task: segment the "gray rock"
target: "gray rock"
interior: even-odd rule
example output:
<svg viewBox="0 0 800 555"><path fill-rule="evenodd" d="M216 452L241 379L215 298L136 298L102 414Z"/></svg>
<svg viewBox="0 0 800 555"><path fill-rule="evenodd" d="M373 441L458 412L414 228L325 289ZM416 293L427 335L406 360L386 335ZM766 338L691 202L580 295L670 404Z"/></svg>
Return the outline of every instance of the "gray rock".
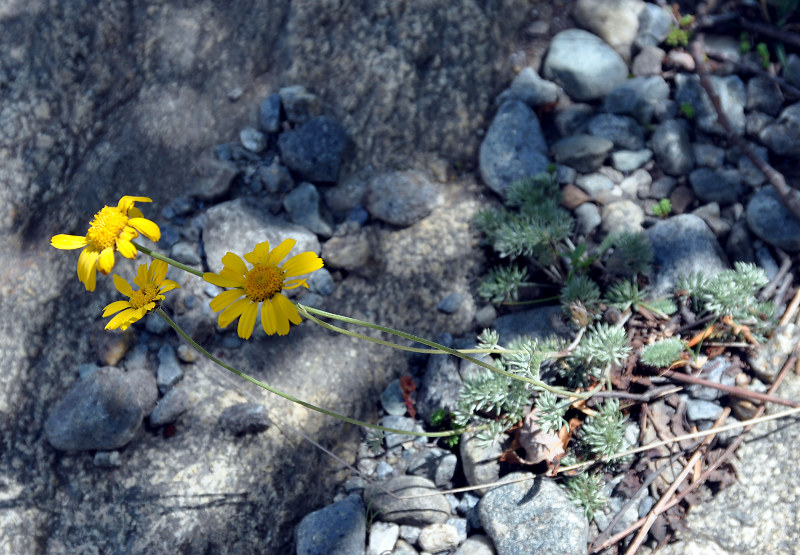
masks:
<svg viewBox="0 0 800 555"><path fill-rule="evenodd" d="M423 431L422 426L414 418L402 416L388 415L382 418L380 422L383 427L407 431ZM414 440L416 436L408 435L392 432L385 432L385 440L386 448L390 449L409 441Z"/></svg>
<svg viewBox="0 0 800 555"><path fill-rule="evenodd" d="M209 156L204 156L192 163L193 171L193 177L187 185L186 193L199 200L210 201L216 200L229 194L233 181L241 172L234 162L218 160Z"/></svg>
<svg viewBox="0 0 800 555"><path fill-rule="evenodd" d="M464 301L464 294L459 292L451 292L441 300L437 306L437 309L447 314L452 314L456 312Z"/></svg>
<svg viewBox="0 0 800 555"><path fill-rule="evenodd" d="M395 523L375 522L370 526L367 553L370 555L377 555L392 552L399 537L399 531L400 527Z"/></svg>
<svg viewBox="0 0 800 555"><path fill-rule="evenodd" d="M113 450L115 451L97 451L93 458L93 466L100 468L118 468L122 463L119 451Z"/></svg>
<svg viewBox="0 0 800 555"><path fill-rule="evenodd" d="M716 169L721 167L724 163L725 159L725 150L709 143L693 143L692 146L696 164L700 166Z"/></svg>
<svg viewBox="0 0 800 555"><path fill-rule="evenodd" d="M366 207L372 217L394 225L405 227L412 225L431 213L437 203L437 188L424 173L414 170L407 170L380 174L369 181L367 196Z"/></svg>
<svg viewBox="0 0 800 555"><path fill-rule="evenodd" d="M544 65L543 73L544 77L562 86L567 94L575 100L583 101L599 99L607 95L614 87L627 79L628 71L625 61L612 48L596 35L579 29L568 29L557 34L552 39Z"/></svg>
<svg viewBox="0 0 800 555"><path fill-rule="evenodd" d="M663 78L659 76L651 77L636 77L627 80L613 88L605 98L603 106L606 111L610 113L630 116L643 124L650 123L658 107L662 105L668 99L670 92L669 86Z"/></svg>
<svg viewBox="0 0 800 555"><path fill-rule="evenodd" d="M423 551L431 553L446 551L454 548L459 544L458 531L454 526L448 523L429 524L422 529L418 540L418 544Z"/></svg>
<svg viewBox="0 0 800 555"><path fill-rule="evenodd" d="M470 486L475 486L492 483L498 480L500 471L499 457L511 443L510 438L504 434L500 438L488 443L471 433L462 434L459 444L462 467L467 481ZM475 490L478 495L483 495L488 491L488 487Z"/></svg>
<svg viewBox="0 0 800 555"><path fill-rule="evenodd" d="M345 214L362 205L368 190L368 184L369 180L367 176L361 173L357 173L343 178L333 187L326 188L323 194L327 207L334 213Z"/></svg>
<svg viewBox="0 0 800 555"><path fill-rule="evenodd" d="M512 100L501 105L490 126L480 147L479 158L480 173L483 180L490 188L502 196L508 186L519 180L535 176L546 171L549 161L546 155L547 145L536 114L524 103Z"/></svg>
<svg viewBox="0 0 800 555"><path fill-rule="evenodd" d="M630 70L634 76L639 77L660 76L662 72L662 63L667 53L659 47L647 45L635 57Z"/></svg>
<svg viewBox="0 0 800 555"><path fill-rule="evenodd" d="M533 108L543 105L553 103L557 101L560 89L556 84L541 78L538 74L532 67L529 66L524 68L516 75L509 88L502 92L497 99L497 104L502 105L505 101L515 100L523 102Z"/></svg>
<svg viewBox="0 0 800 555"><path fill-rule="evenodd" d="M162 397L150 415L149 420L151 426L155 428L174 423L189 407L190 402L189 397L183 387L173 387Z"/></svg>
<svg viewBox="0 0 800 555"><path fill-rule="evenodd" d="M156 380L159 391L164 394L179 381L183 379L183 373L174 348L170 345L164 343L158 351L158 358L159 362L156 374Z"/></svg>
<svg viewBox="0 0 800 555"><path fill-rule="evenodd" d="M668 120L661 123L656 129L652 137L652 149L654 153L656 163L666 174L677 176L688 174L694 166L694 157L687 129L678 120Z"/></svg>
<svg viewBox="0 0 800 555"><path fill-rule="evenodd" d="M770 125L774 123L775 118L762 112L753 111L746 114L746 135L753 138L758 139L760 133Z"/></svg>
<svg viewBox="0 0 800 555"><path fill-rule="evenodd" d="M180 241L174 244L170 250L170 256L179 262L192 266L200 266L202 261L197 251L196 245L185 241Z"/></svg>
<svg viewBox="0 0 800 555"><path fill-rule="evenodd" d="M792 351L800 333L797 326L793 322L785 325L776 327L767 343L755 353L748 357L752 368L760 378L769 383L773 382L775 378L785 363Z"/></svg>
<svg viewBox="0 0 800 555"><path fill-rule="evenodd" d="M717 171L704 167L693 170L689 176L689 181L696 196L703 202L715 202L721 205L727 205L732 204L738 201L741 190L741 182L737 170L725 170Z"/></svg>
<svg viewBox="0 0 800 555"><path fill-rule="evenodd" d="M399 380L396 379L391 381L383 392L380 397L381 405L385 412L390 415L399 416L404 416L407 410L407 408L403 394L399 384Z"/></svg>
<svg viewBox="0 0 800 555"><path fill-rule="evenodd" d="M716 202L711 202L701 206L691 212L692 213L702 218L716 236L720 237L727 234L731 228L731 224L726 220L722 218L719 204Z"/></svg>
<svg viewBox="0 0 800 555"><path fill-rule="evenodd" d="M565 137L585 132L588 121L594 115L595 111L594 107L588 104L576 103L557 111L554 122L559 135Z"/></svg>
<svg viewBox="0 0 800 555"><path fill-rule="evenodd" d="M280 88L278 95L284 110L289 121L296 124L302 124L321 114L321 104L318 97L314 94L309 92L302 85L294 85Z"/></svg>
<svg viewBox="0 0 800 555"><path fill-rule="evenodd" d="M800 87L800 57L795 53L789 53L786 63L783 68L783 78L787 80L792 85L796 87Z"/></svg>
<svg viewBox="0 0 800 555"><path fill-rule="evenodd" d="M334 293L335 283L331 274L327 269L323 267L308 276L307 283L311 292L324 296L328 296Z"/></svg>
<svg viewBox="0 0 800 555"><path fill-rule="evenodd" d="M268 133L276 133L280 131L281 127L281 99L279 93L272 93L265 98L261 103L259 109L259 123L262 130Z"/></svg>
<svg viewBox="0 0 800 555"><path fill-rule="evenodd" d="M646 231L653 246L654 255L653 266L658 270L651 287L651 292L654 298L671 295L679 278L694 273L702 273L707 276L712 276L728 267L727 260L716 238L705 222L697 216L689 214L682 214L657 223Z"/></svg>
<svg viewBox="0 0 800 555"><path fill-rule="evenodd" d="M455 472L457 460L455 455L445 450L433 447L422 450L412 457L409 463L407 471L410 475L422 476L432 481L439 487L443 487L451 481Z"/></svg>
<svg viewBox="0 0 800 555"><path fill-rule="evenodd" d="M503 478L504 483L527 477L531 479L494 487L482 498L478 507L483 528L492 539L499 555L508 555L522 553L538 553L585 554L588 541L589 526L580 509L568 499L564 491L552 481L529 473L515 472Z"/></svg>
<svg viewBox="0 0 800 555"><path fill-rule="evenodd" d="M218 273L224 268L221 259L228 252L233 252L241 256L252 251L256 244L268 240L271 249L277 246L285 239L290 238L296 240L296 244L287 257L307 251L320 252L320 244L315 234L300 226L270 216L263 204L252 198L242 198L214 205L206 213L206 222L203 233L206 256L210 271Z"/></svg>
<svg viewBox="0 0 800 555"><path fill-rule="evenodd" d="M62 398L55 403L44 425L44 431L48 441L54 448L65 451L102 450L114 450L126 445L134 437L142 422L143 413L137 393L122 370L115 367L106 367L74 383Z"/></svg>
<svg viewBox="0 0 800 555"><path fill-rule="evenodd" d="M240 133L240 141L243 147L252 152L259 153L265 149L267 144L266 138L263 133L251 127L245 127Z"/></svg>
<svg viewBox="0 0 800 555"><path fill-rule="evenodd" d="M220 416L219 421L222 428L227 430L235 435L258 433L262 432L268 428L270 423L266 408L259 403L245 402L226 407Z"/></svg>
<svg viewBox="0 0 800 555"><path fill-rule="evenodd" d="M330 237L333 232L331 225L321 217L319 204L320 196L316 187L312 184L307 182L303 182L284 197L283 204L284 208L289 215L291 221L306 228L315 233L324 237Z"/></svg>
<svg viewBox="0 0 800 555"><path fill-rule="evenodd" d="M584 134L578 134L561 139L552 146L552 153L557 162L571 167L582 173L589 173L599 168L613 147L613 143L609 140Z"/></svg>
<svg viewBox="0 0 800 555"><path fill-rule="evenodd" d="M756 76L747 81L747 96L746 109L749 111L757 111L765 113L772 116L777 116L783 106L783 97L777 84L772 80L766 77Z"/></svg>
<svg viewBox="0 0 800 555"><path fill-rule="evenodd" d="M561 334L559 326L563 325L561 308L556 306L541 307L508 314L499 317L496 322L495 329L500 335L502 344L507 344L515 338L526 336L538 339L544 339Z"/></svg>
<svg viewBox="0 0 800 555"><path fill-rule="evenodd" d="M714 421L722 414L723 408L717 403L705 400L689 400L687 403L687 418L691 421Z"/></svg>
<svg viewBox="0 0 800 555"><path fill-rule="evenodd" d="M612 166L619 171L626 173L631 172L640 168L649 162L653 157L653 151L647 149L635 150L637 151L621 150L615 151L611 153L611 158Z"/></svg>
<svg viewBox="0 0 800 555"><path fill-rule="evenodd" d="M450 515L450 505L444 495L437 492L435 484L431 481L418 476L399 476L379 484L371 484L365 489L364 499L375 513L379 514L382 521L408 525L423 526L430 524L446 522ZM399 497L423 496L405 499Z"/></svg>
<svg viewBox="0 0 800 555"><path fill-rule="evenodd" d="M794 216L785 205L776 190L771 186L767 186L753 196L747 205L746 214L748 226L753 233L769 244L790 252L800 252L800 224Z"/></svg>
<svg viewBox="0 0 800 555"><path fill-rule="evenodd" d="M780 155L796 157L800 155L800 142L796 140L800 133L800 103L796 103L785 108L774 123L764 128L759 134L759 140L773 152Z"/></svg>
<svg viewBox="0 0 800 555"><path fill-rule="evenodd" d="M744 183L752 187L758 187L766 181L766 177L756 166L748 156L744 155L737 149L731 149L736 151L728 153L734 155L734 159L738 169L740 177ZM769 156L768 151L764 146L750 144L751 147L760 159L769 162Z"/></svg>
<svg viewBox="0 0 800 555"><path fill-rule="evenodd" d="M368 276L375 272L376 263L373 257L373 248L371 236L363 229L357 233L340 236L334 236L325 243L322 249L322 257L327 267L336 268L342 268L364 276Z"/></svg>
<svg viewBox="0 0 800 555"><path fill-rule="evenodd" d="M454 555L495 555L494 545L491 539L487 536L481 534L471 536L455 551Z"/></svg>
<svg viewBox="0 0 800 555"><path fill-rule="evenodd" d="M646 47L654 47L662 43L666 38L673 27L674 23L674 18L669 10L664 7L650 3L646 3L643 10L639 13L639 24L636 37L634 43L638 48L643 49Z"/></svg>
<svg viewBox="0 0 800 555"><path fill-rule="evenodd" d="M578 0L573 11L573 15L580 26L596 34L601 38L626 60L631 60L631 48L636 38L639 25L639 18L646 4L641 0Z"/></svg>
<svg viewBox="0 0 800 555"><path fill-rule="evenodd" d="M449 412L455 408L462 382L458 369L459 364L455 357L443 355L429 355L425 373L417 395L416 408L421 419L429 420L432 414L439 408Z"/></svg>
<svg viewBox="0 0 800 555"><path fill-rule="evenodd" d="M143 367L132 367L125 372L125 376L136 396L139 404L143 412L143 417L148 417L156 405L159 393L155 376L149 368Z"/></svg>
<svg viewBox="0 0 800 555"><path fill-rule="evenodd" d="M717 114L710 100L702 87L698 76L694 74L690 75L679 73L675 79L677 90L675 94L675 99L679 104L688 103L694 110L694 122L702 130L709 133L724 135L725 131L718 122ZM747 98L745 86L739 77L735 75L725 77L710 76L712 88L719 98L721 107L736 134L743 135L745 130L744 106Z"/></svg>
<svg viewBox="0 0 800 555"><path fill-rule="evenodd" d="M735 376L725 373L731 365L730 362L723 357L715 357L704 364L698 377L705 379L712 382L724 385L731 386L735 385ZM722 391L715 388L698 385L690 385L686 389L690 396L696 399L710 401L715 401L726 394Z"/></svg>
<svg viewBox="0 0 800 555"><path fill-rule="evenodd" d="M603 208L602 213L602 229L605 233L630 232L637 232L642 231L642 224L644 220L644 212L640 206L631 200L625 199L610 203Z"/></svg>
<svg viewBox="0 0 800 555"><path fill-rule="evenodd" d="M285 193L291 190L294 186L294 182L288 169L281 164L275 162L267 166L260 166L257 171L257 177L268 193L273 194Z"/></svg>
<svg viewBox="0 0 800 555"><path fill-rule="evenodd" d="M743 219L736 222L732 227L729 233L725 248L726 254L732 262L738 261L753 262L755 258L753 247L753 238L750 233L746 221Z"/></svg>
<svg viewBox="0 0 800 555"><path fill-rule="evenodd" d="M357 495L353 494L322 509L310 513L303 518L296 530L296 555L365 555L366 521L366 510L363 500Z"/></svg>
<svg viewBox="0 0 800 555"><path fill-rule="evenodd" d="M577 207L574 212L577 222L577 230L580 235L588 235L594 231L602 222L602 219L599 208L595 204L587 202Z"/></svg>
<svg viewBox="0 0 800 555"><path fill-rule="evenodd" d="M592 173L579 176L574 182L576 186L580 187L584 191L591 197L596 200L603 193L610 191L614 188L614 182L606 176L600 173Z"/></svg>
<svg viewBox="0 0 800 555"><path fill-rule="evenodd" d="M623 193L627 198L646 197L650 190L652 179L650 173L642 169L638 169L623 179L619 186Z"/></svg>
<svg viewBox="0 0 800 555"><path fill-rule="evenodd" d="M587 132L591 135L607 139L613 142L615 149L637 150L642 148L644 144L644 130L635 120L629 117L625 116L607 113L603 113L595 116L588 122Z"/></svg>
<svg viewBox="0 0 800 555"><path fill-rule="evenodd" d="M677 185L675 178L669 176L665 176L658 179L651 184L649 198L659 199L664 198L668 198Z"/></svg>
<svg viewBox="0 0 800 555"><path fill-rule="evenodd" d="M319 116L311 119L294 129L281 133L278 142L282 162L290 169L299 174L301 178L314 182L335 182L338 176L339 168L348 140L347 131L342 125L324 116Z"/></svg>

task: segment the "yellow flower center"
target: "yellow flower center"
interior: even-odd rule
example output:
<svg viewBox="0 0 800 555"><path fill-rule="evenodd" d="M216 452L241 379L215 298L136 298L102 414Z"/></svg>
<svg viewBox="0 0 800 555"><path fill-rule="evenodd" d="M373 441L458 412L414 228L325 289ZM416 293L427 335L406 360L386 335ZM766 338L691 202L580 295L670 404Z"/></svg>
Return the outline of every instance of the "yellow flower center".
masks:
<svg viewBox="0 0 800 555"><path fill-rule="evenodd" d="M271 298L282 290L284 281L283 276L283 272L274 266L256 266L250 270L245 278L243 289L247 297L254 302L261 302Z"/></svg>
<svg viewBox="0 0 800 555"><path fill-rule="evenodd" d="M106 206L93 216L94 217L86 236L87 241L97 250L102 250L106 248L113 248L117 239L122 231L127 225L129 220L126 214L122 213L117 207L110 207Z"/></svg>
<svg viewBox="0 0 800 555"><path fill-rule="evenodd" d="M141 308L152 302L154 302L163 298L158 292L159 287L154 284L149 284L134 293L130 298L131 307L136 309Z"/></svg>

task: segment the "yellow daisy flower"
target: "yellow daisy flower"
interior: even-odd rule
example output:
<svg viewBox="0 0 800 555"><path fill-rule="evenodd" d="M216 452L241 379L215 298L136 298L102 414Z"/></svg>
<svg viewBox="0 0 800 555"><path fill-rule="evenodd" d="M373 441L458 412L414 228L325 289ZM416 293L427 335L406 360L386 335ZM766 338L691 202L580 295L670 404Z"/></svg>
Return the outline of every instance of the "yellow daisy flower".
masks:
<svg viewBox="0 0 800 555"><path fill-rule="evenodd" d="M115 249L123 256L133 259L136 253L136 247L131 243L140 233L153 241L158 241L160 237L159 227L153 222L144 218L142 212L134 206L135 202L152 202L150 198L145 197L123 196L116 207L106 206L95 214L85 237L62 234L52 236L51 245L56 248L68 250L86 247L80 254L77 267L78 277L88 291L94 291L96 283L96 270L106 275L113 269L115 262L114 253Z"/></svg>
<svg viewBox="0 0 800 555"><path fill-rule="evenodd" d="M133 281L140 289L136 292L126 280L115 274L113 278L115 286L120 293L129 297L129 301L115 301L105 307L102 316L105 317L118 312L106 325L105 329L125 329L148 313L156 308L164 298L164 293L179 287L178 283L165 278L169 266L161 260L153 260L149 268L144 264L140 265L136 276Z"/></svg>
<svg viewBox="0 0 800 555"><path fill-rule="evenodd" d="M223 292L210 301L210 306L215 313L221 311L218 320L220 326L225 327L238 317L238 336L248 340L254 330L259 303L261 303L261 323L266 334L287 335L290 328L289 323L300 324L301 319L295 305L280 291L301 286L308 287L305 279L286 279L310 273L323 267L323 261L313 252L305 252L295 255L283 264L281 262L294 246L297 241L287 238L270 252L268 242L258 243L252 252L244 255L244 259L253 266L250 270L238 255L228 252L222 259L224 267L219 274L208 272L203 275L204 280L217 286L233 288Z"/></svg>

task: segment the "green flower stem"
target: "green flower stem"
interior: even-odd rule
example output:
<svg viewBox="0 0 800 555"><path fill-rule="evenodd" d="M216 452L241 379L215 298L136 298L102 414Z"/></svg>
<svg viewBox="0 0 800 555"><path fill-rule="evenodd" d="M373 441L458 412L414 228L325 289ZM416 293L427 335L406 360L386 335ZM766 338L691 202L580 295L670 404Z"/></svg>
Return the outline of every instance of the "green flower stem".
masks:
<svg viewBox="0 0 800 555"><path fill-rule="evenodd" d="M446 437L460 434L471 429L463 429L440 432L418 432L384 427L350 418L332 411L325 409L304 401L282 392L240 371L214 356L198 344L179 327L161 308L157 308L155 312L160 316L185 340L195 349L216 364L238 376L272 393L309 409L343 421L351 424L381 431L406 435L426 437Z"/></svg>
<svg viewBox="0 0 800 555"><path fill-rule="evenodd" d="M157 259L195 275L201 278L203 277L203 272L156 252L133 241L131 241L135 248L145 254L155 259Z"/></svg>
<svg viewBox="0 0 800 555"><path fill-rule="evenodd" d="M303 305L298 303L297 306L301 313L310 320L328 329L376 343L406 349L406 348L395 344L352 332L326 323L312 316L312 314L345 322L377 330L420 343L473 363L481 367L510 378L526 382L538 388L546 390L560 396L583 399L588 399L594 394L594 390L584 393L574 392L551 386L540 381L513 374L497 368L487 363L459 351L408 333L360 320L331 313Z"/></svg>

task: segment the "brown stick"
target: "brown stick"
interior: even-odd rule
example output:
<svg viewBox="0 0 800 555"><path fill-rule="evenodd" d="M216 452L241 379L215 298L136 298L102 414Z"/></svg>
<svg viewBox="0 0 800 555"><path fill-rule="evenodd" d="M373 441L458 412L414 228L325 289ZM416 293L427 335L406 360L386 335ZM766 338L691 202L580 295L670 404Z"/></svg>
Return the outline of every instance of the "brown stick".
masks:
<svg viewBox="0 0 800 555"><path fill-rule="evenodd" d="M680 382L699 385L720 390L736 397L760 401L773 403L794 408L800 407L800 403L784 399L767 394L757 392L734 386L729 386L714 382L701 378L681 373L671 370L667 370L660 373L663 376Z"/></svg>
<svg viewBox="0 0 800 555"><path fill-rule="evenodd" d="M692 43L691 50L696 66L696 72L700 79L700 83L711 101L717 114L719 122L725 130L728 139L738 147L767 178L779 194L787 208L792 212L796 219L800 222L800 194L789 187L781 173L776 170L768 163L760 158L750 146L734 132L730 123L722 109L720 101L711 84L703 57L703 35L701 32Z"/></svg>

